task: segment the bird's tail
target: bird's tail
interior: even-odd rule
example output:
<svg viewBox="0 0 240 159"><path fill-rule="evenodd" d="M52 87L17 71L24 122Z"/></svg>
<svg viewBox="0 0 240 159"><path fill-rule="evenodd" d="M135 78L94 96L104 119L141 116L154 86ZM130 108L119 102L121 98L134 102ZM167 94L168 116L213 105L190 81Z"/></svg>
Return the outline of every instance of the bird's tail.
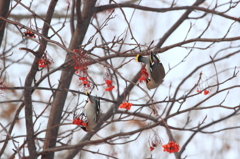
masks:
<svg viewBox="0 0 240 159"><path fill-rule="evenodd" d="M138 62L142 62L141 59L143 58L139 53L136 57L136 61Z"/></svg>

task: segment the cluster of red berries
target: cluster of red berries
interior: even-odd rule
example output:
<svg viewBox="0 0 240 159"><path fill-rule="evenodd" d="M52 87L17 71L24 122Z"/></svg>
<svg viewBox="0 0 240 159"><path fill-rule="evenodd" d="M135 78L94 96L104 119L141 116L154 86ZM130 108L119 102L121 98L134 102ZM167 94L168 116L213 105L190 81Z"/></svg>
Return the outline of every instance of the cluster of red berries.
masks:
<svg viewBox="0 0 240 159"><path fill-rule="evenodd" d="M38 62L38 64L39 68L43 68L52 64L53 62L53 61L50 56L47 55L47 53L44 53L42 57Z"/></svg>
<svg viewBox="0 0 240 159"><path fill-rule="evenodd" d="M142 68L141 71L139 81L141 84L143 81L147 81L148 77L148 74L145 68Z"/></svg>
<svg viewBox="0 0 240 159"><path fill-rule="evenodd" d="M130 107L134 104L125 102L123 103L119 106L119 108L123 108L129 110L132 108Z"/></svg>
<svg viewBox="0 0 240 159"><path fill-rule="evenodd" d="M36 38L35 34L30 31L25 31L24 34L24 36L32 38Z"/></svg>
<svg viewBox="0 0 240 159"><path fill-rule="evenodd" d="M106 91L111 91L116 87L112 86L112 81L110 80L105 80L105 82L107 86L108 87L104 90Z"/></svg>

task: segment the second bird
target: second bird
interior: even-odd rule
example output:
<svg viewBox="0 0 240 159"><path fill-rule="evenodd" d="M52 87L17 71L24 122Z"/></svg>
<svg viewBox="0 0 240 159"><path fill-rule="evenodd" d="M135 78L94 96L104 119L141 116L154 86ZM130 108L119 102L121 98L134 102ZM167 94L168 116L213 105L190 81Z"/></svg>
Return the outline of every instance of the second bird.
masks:
<svg viewBox="0 0 240 159"><path fill-rule="evenodd" d="M93 129L96 125L99 120L100 116L100 100L97 98L93 96L91 96L87 91L86 94L87 95L89 100L88 101L88 102L85 106L83 112L85 115L87 119L88 123L86 127L82 126L80 127L85 131L89 132L93 131Z"/></svg>
<svg viewBox="0 0 240 159"><path fill-rule="evenodd" d="M138 54L136 57L136 61L138 62L142 62L146 64L146 69L149 76L149 77L146 82L147 82L146 84L148 89L153 89L157 87L162 83L165 76L165 71L163 66L161 62L157 56L151 52L150 56L148 57L144 57Z"/></svg>

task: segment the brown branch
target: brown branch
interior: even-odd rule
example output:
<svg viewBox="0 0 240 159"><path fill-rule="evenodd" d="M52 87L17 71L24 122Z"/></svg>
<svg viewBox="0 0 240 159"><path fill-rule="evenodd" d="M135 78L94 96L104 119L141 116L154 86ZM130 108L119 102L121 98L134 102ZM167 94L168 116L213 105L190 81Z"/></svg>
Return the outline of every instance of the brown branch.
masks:
<svg viewBox="0 0 240 159"><path fill-rule="evenodd" d="M132 83L136 83L138 80L139 76L137 73L133 78L130 84L126 87L124 91L117 99L116 104L112 105L111 107L105 114L101 119L101 121L96 125L95 130L97 130L97 132L104 123L106 121L112 117L113 113L114 112L115 112L118 107L123 101L125 96L127 96L131 91L135 85ZM79 146L80 144L81 146L76 148L70 152L69 151L69 155L65 158L68 159L72 159L79 151L79 149L81 149L86 145L81 143L83 143L90 139L96 132L89 132L91 133L87 133L79 142Z"/></svg>
<svg viewBox="0 0 240 159"><path fill-rule="evenodd" d="M35 143L35 139L34 132L32 116L33 111L32 104L32 89L27 88L30 87L31 87L33 81L38 70L38 62L44 52L46 47L47 41L43 39L40 39L41 46L40 46L38 50L35 58L31 68L26 78L24 86L25 86L24 93L23 92L24 97L25 111L26 129L27 133L27 140L29 155L30 155L32 159L37 159L37 155ZM45 22L43 26L42 35L45 37L47 37L48 33L50 27L48 25L50 24L53 13L54 12L57 1L58 0L52 0L50 4L46 15Z"/></svg>
<svg viewBox="0 0 240 159"><path fill-rule="evenodd" d="M84 4L83 9L81 15L82 20L81 25L78 23L70 43L69 48L71 50L78 48L82 43L84 39L86 33L91 19L94 11L93 12L94 5L95 7L96 0L87 0L89 1L84 1ZM48 129L54 126L59 124L61 119L61 116L64 106L67 95L67 92L63 91L57 91L55 95L52 105L48 122ZM74 70L73 68L64 68L61 75L59 84L58 89L68 89L70 85ZM55 128L47 131L44 143L44 149L49 149L47 148L55 147L56 143L56 136L58 135L58 131L59 127ZM52 159L54 156L54 152L50 152L42 155L42 159ZM70 55L67 55L65 61L68 61L71 57ZM81 17L76 17L79 18Z"/></svg>
<svg viewBox="0 0 240 159"><path fill-rule="evenodd" d="M53 7L55 5L52 5L52 8L50 8L54 10L51 10L48 9L47 13L45 17L46 18L43 18L39 16L33 11L28 7L19 1L15 0L18 3L27 10L34 16L35 19L36 20L36 18L35 17L36 17L40 18L44 23L42 30L42 34L44 38L45 37L49 39L48 34L49 29L51 29L54 33L54 35L57 35L62 43L62 44L65 48L65 45L61 37L50 24L51 20L52 20L53 14L55 10L55 7ZM43 47L47 44L47 40L45 45L44 43L42 44L41 42L45 42L45 40L40 39L40 42L43 46L41 47ZM57 3L57 0L55 0L54 4L55 3ZM36 22L35 20L35 24ZM52 4L52 1L51 2ZM51 14L48 14L49 13Z"/></svg>
<svg viewBox="0 0 240 159"><path fill-rule="evenodd" d="M101 153L98 151L96 152L85 149L82 149L82 151L84 151L94 154L103 155L101 156L106 156L107 158L111 158L118 159L118 158L113 156Z"/></svg>
<svg viewBox="0 0 240 159"><path fill-rule="evenodd" d="M19 114L23 108L24 107L24 103L22 103L17 110L14 117L11 125L10 126L9 131L8 129L8 134L12 135L11 134L12 132L15 124L18 120L19 116ZM6 148L7 145L10 138L10 136L6 136L5 140L0 152L0 157L1 157L3 153Z"/></svg>
<svg viewBox="0 0 240 159"><path fill-rule="evenodd" d="M173 99L175 99L180 88L183 84L184 83L185 83L187 79L193 75L193 73L200 69L200 68L204 66L212 63L213 62L212 60L210 61L205 63L197 67L192 71L183 79L182 80L179 85L178 85L172 98ZM217 59L213 61L216 62L217 62L230 57L234 55L235 55L240 52L240 51L236 51L236 52L225 56ZM168 109L167 114L166 112L166 116L170 116L169 115L173 106L175 102L172 102L169 108Z"/></svg>
<svg viewBox="0 0 240 159"><path fill-rule="evenodd" d="M9 10L10 0L3 0L3 1L1 0L0 3L0 16L7 18L7 14ZM3 20L0 20L0 49L1 47L2 42L4 35L5 30L5 26L6 22Z"/></svg>
<svg viewBox="0 0 240 159"><path fill-rule="evenodd" d="M140 10L145 11L149 11L153 12L162 13L173 11L177 11L184 10L192 9L205 12L205 13L209 13L223 17L229 19L240 22L240 19L223 13L226 13L224 12L220 12L215 10L197 6L182 6L178 7L162 8L155 8L138 5L134 4L124 3L119 3L117 4L113 4L98 6L94 9L96 13L111 9L122 7L120 8L131 8ZM32 17L29 15L17 14L10 14L10 16L9 17L16 20L23 19L28 19ZM60 18L64 17L64 14L54 13L53 18L59 19ZM46 15L39 14L38 17L42 18ZM68 14L67 18L71 18L70 14L69 16Z"/></svg>
<svg viewBox="0 0 240 159"><path fill-rule="evenodd" d="M149 11L161 13L172 11L185 10L197 10L202 11L204 12L213 14L224 17L225 18L240 22L240 19L235 17L234 17L224 14L224 12L219 12L215 10L202 7L197 6L199 4L196 4L196 6L184 6L179 7L163 8L155 8L143 6L138 5L134 4L120 3L118 5L114 4L105 5L96 7L96 12L101 12L105 10L117 8L121 7L124 8L131 8L145 11Z"/></svg>
<svg viewBox="0 0 240 159"><path fill-rule="evenodd" d="M103 139L89 141L89 140L82 141L75 145L64 146L60 146L52 148L46 149L38 153L38 155L40 155L49 152L54 152L58 151L67 150L75 149L77 150L76 153L78 153L82 148L83 147L89 145L95 145L107 142L109 140L111 140L120 136L128 136L141 132L145 130L150 129L159 125L162 125L162 121L159 121L151 125L148 125L146 126L133 131L122 133L124 132L117 133L113 135L107 137ZM75 155L74 155L70 153L66 158L67 159L72 159ZM89 132L84 138L90 134ZM94 134L92 133L91 133L92 135ZM71 156L72 158L70 158Z"/></svg>
<svg viewBox="0 0 240 159"><path fill-rule="evenodd" d="M158 120L158 118L154 117L151 115L149 115L137 112L133 112L125 111L118 110L117 109L116 114L120 113L118 114L128 114L129 115L138 117L147 119L148 120L152 120L150 121L157 122Z"/></svg>
<svg viewBox="0 0 240 159"><path fill-rule="evenodd" d="M72 0L71 10L70 21L70 26L71 34L72 36L75 30L74 21L74 17L75 11L74 13L75 5L75 0Z"/></svg>
<svg viewBox="0 0 240 159"><path fill-rule="evenodd" d="M86 95L86 93L84 92L82 92L70 89L64 88L66 89L53 88L45 87L41 87L36 86L32 87L7 87L8 90L12 90L25 89L40 90L46 90L53 91L53 89L56 93L58 91L62 91L69 92L79 94ZM111 103L115 103L117 102L106 98L100 97L96 97L99 98L101 100L103 100ZM19 101L21 100L16 100L16 102ZM0 103L2 103L1 100Z"/></svg>
<svg viewBox="0 0 240 159"><path fill-rule="evenodd" d="M186 144L182 145L180 152L178 154L180 157L184 151L186 147L196 134L200 131L213 125L218 123L231 117L237 113L237 111L238 113L240 109L237 109L237 110L227 116L224 117L219 119L219 120L214 121L204 126L198 128L188 139L185 143Z"/></svg>
<svg viewBox="0 0 240 159"><path fill-rule="evenodd" d="M191 8L189 9L187 9L187 10L178 20L164 35L159 41L155 48L155 50L159 48L161 48L161 47L163 44L172 33L187 19L188 19L189 14L194 10ZM199 5L205 1L206 0L198 0L191 6L195 6Z"/></svg>
<svg viewBox="0 0 240 159"><path fill-rule="evenodd" d="M185 44L191 43L194 42L209 42L216 43L220 42L233 41L240 40L240 36L236 36L238 37L222 38L196 38L187 40L171 45L158 49L155 50L154 53L162 53L168 50L179 46L179 47Z"/></svg>
<svg viewBox="0 0 240 159"><path fill-rule="evenodd" d="M58 46L62 48L62 49L70 52L71 51L67 49L64 45L65 44L61 44L58 42L50 39L46 36L42 36L44 35L40 33L35 30L31 29L31 28L24 25L18 22L10 20L0 16L0 20L1 19L16 26L20 26L20 27L30 31L35 34L42 38L41 40L43 40L47 42L50 42L57 45Z"/></svg>

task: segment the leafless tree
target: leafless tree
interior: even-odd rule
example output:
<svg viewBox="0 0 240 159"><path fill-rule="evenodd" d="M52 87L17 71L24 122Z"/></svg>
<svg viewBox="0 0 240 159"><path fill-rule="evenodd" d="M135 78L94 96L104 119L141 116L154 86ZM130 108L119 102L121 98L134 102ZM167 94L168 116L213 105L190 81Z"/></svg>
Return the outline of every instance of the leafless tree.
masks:
<svg viewBox="0 0 240 159"><path fill-rule="evenodd" d="M0 0L0 7L0 120L0 158L32 158L52 159L57 158L155 158L239 158L239 134L240 86L240 80L238 76L240 59L239 50L240 32L239 17L240 1L226 0L221 1L215 0L178 1L152 0L78 0L66 1ZM158 55L166 71L164 81L158 88L148 90L144 82L139 81L144 65L135 61L136 55L148 56L151 52ZM101 108L101 117L93 131L86 132L72 122L76 114L86 102L85 90L100 100ZM172 141L180 146L180 150L171 154L162 150L166 144ZM122 103L128 103L133 106L128 110L119 108ZM112 81L107 84L106 80Z"/></svg>

